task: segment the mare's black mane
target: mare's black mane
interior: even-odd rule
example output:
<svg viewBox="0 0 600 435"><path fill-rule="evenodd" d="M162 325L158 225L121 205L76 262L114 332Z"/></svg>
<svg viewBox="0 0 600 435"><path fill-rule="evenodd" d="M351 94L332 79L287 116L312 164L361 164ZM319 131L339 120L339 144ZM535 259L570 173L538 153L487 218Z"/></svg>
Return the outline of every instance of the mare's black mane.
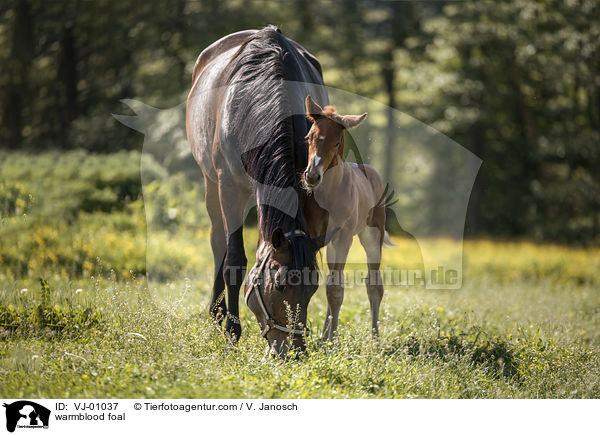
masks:
<svg viewBox="0 0 600 435"><path fill-rule="evenodd" d="M289 91L285 81L294 79L293 68L307 68L297 61L299 53L274 26L268 26L253 35L241 46L230 62L226 83L235 86L235 91L227 103L229 133L243 148L242 161L248 176L253 180L255 192L259 198L258 211L259 229L262 239L269 241L274 230L280 228L285 232L306 231L302 210L302 194L298 174L306 164L307 146L304 140L297 140L307 134L309 124L302 118L302 122L292 114ZM298 269L308 268L312 270L316 268L315 252L310 239L304 236L291 236L290 241L294 260ZM267 205L281 203L280 190L268 187L283 189L292 187L296 192L298 208L295 215L290 215L276 207Z"/></svg>

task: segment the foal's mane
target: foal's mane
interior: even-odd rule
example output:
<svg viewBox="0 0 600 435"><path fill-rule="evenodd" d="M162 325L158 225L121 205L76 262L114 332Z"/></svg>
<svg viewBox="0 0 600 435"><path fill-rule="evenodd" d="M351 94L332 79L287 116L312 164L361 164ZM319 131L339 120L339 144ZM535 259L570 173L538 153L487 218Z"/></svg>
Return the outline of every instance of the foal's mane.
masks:
<svg viewBox="0 0 600 435"><path fill-rule="evenodd" d="M262 240L269 240L273 231L278 227L287 232L297 230L305 231L305 227L301 204L303 195L297 179L298 168L295 159L292 118L292 112L286 87L286 68L284 62L288 50L296 48L282 42L283 36L275 26L267 26L250 37L232 57L226 75L226 84L236 86L231 99L227 101L228 107L230 133L243 148L242 162L247 173L254 183L255 192L260 188L261 197L258 206L259 229ZM298 268L309 267L314 268L316 263L314 251L308 237L290 237L293 257ZM272 204L280 202L277 189L261 189L261 185L283 189L292 187L298 194L298 209L295 216L291 216L279 209L265 204Z"/></svg>
<svg viewBox="0 0 600 435"><path fill-rule="evenodd" d="M323 108L322 115L324 116L339 124L343 124L341 119L341 115L338 114L337 111L336 107L332 105L327 105Z"/></svg>

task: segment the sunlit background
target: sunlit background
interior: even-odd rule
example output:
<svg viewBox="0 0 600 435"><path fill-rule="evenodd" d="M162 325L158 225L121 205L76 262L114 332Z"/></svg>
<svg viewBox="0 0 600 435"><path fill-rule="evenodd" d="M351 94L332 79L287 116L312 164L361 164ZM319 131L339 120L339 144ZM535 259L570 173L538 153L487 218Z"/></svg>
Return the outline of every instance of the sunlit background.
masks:
<svg viewBox="0 0 600 435"><path fill-rule="evenodd" d="M0 372L9 381L0 383L0 396L106 397L600 397L600 171L600 7L597 1L363 1L287 0L281 1L72 1L12 0L0 4ZM185 103L195 60L203 48L228 33L273 24L320 59L331 101L343 115L369 112L368 121L347 138L392 186L398 201L388 215L388 228L397 247L384 250L382 268L423 269L422 240L436 240L436 255L462 257L463 289L430 292L421 286L386 288L379 343L369 340L368 300L363 286L349 288L341 311L340 341L333 350L317 340L327 305L322 288L310 304L309 317L315 333L300 369L262 359L263 343L251 313L242 306L243 337L236 358L231 358L226 339L207 317L212 265L200 170L190 155L184 127ZM252 264L257 236L252 210L245 227L247 257ZM454 182L471 174L478 174L469 196L449 194ZM365 256L356 242L350 254L349 269L360 269Z"/></svg>

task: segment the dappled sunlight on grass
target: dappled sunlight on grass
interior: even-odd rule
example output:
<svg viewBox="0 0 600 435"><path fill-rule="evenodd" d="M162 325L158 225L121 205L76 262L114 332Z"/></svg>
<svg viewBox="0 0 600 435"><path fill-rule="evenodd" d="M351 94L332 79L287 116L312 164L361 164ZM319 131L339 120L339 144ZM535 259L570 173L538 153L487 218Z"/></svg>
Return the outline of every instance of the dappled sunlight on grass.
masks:
<svg viewBox="0 0 600 435"><path fill-rule="evenodd" d="M319 337L327 306L323 284L309 305L308 325L312 332L305 355L285 361L265 356L265 343L253 314L241 303L242 338L235 348L207 315L214 268L201 189L195 186L182 203L169 204L180 209L195 205L162 228L151 219L148 233L142 198L131 196L127 186L136 173L129 167L124 178L117 172L102 173L103 158L75 153L76 161L39 156L40 174L60 173L60 183L45 185L23 169L11 169L22 187L5 189L10 201L0 222L0 349L0 396L11 397L386 397L500 398L509 397L600 397L600 274L600 248L579 248L523 241L465 240L463 247L463 287L456 290L427 290L421 285L385 285L378 341L371 338L369 304L363 281L348 283L341 312L338 341L325 344ZM416 239L392 237L396 246L383 249L382 269L423 269L422 253ZM365 271L365 254L356 238L348 256L347 271ZM184 187L175 177L156 184L152 193L174 203L172 192ZM249 268L253 265L258 234L252 226L243 229ZM444 239L435 241L443 256L460 252L461 242ZM76 178L78 162L85 167L90 179L83 184ZM74 193L71 198L61 196L65 183ZM321 271L327 273L324 251L319 257ZM136 154L118 156L135 163ZM41 276L49 286L40 285Z"/></svg>
<svg viewBox="0 0 600 435"><path fill-rule="evenodd" d="M313 331L306 354L297 361L284 362L264 356L264 342L251 312L242 305L243 337L235 350L207 316L210 282L182 278L157 284L149 290L145 279L125 280L117 276L50 281L51 291L48 304L65 325L58 328L21 317L40 303L39 282L21 293L21 289L3 287L1 300L11 303L2 306L0 353L3 362L1 371L9 380L16 369L25 375L1 385L0 394L57 397L318 397L598 397L599 318L597 290L584 284L560 285L549 279L495 280L495 275L487 275L484 261L487 250L493 249L511 265L509 252L521 245L471 241L466 244L471 253L480 250L477 274L459 290L429 291L419 288L386 288L381 317L381 338L376 342L370 337L368 300L363 286L347 289L341 315L339 341L329 345L318 338L326 307L324 288L315 295L309 309L309 324ZM539 257L532 245L524 244L527 261L536 258L552 262L564 257L569 248L540 249ZM89 308L98 315L97 321L89 323L79 315ZM386 253L389 264L395 258Z"/></svg>

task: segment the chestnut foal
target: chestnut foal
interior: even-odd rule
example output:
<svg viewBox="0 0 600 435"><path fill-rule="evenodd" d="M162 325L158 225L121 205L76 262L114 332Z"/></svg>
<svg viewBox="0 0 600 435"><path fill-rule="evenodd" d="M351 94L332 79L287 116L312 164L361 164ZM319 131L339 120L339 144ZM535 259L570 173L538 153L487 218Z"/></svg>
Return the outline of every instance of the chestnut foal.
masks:
<svg viewBox="0 0 600 435"><path fill-rule="evenodd" d="M323 329L323 337L332 340L335 335L344 294L343 273L347 257L354 235L358 235L367 257L368 273L366 284L371 310L372 332L375 337L378 333L379 306L383 296L383 287L380 270L380 264L382 243L392 244L385 229L385 202L386 190L380 177L374 168L368 165L360 165L344 161L344 131L358 126L368 114L339 116L334 106L327 106L323 109L308 95L305 100L306 116L314 122L307 136L309 146L308 165L302 176L303 185L311 195L305 203L304 212L309 232L313 236L326 233L328 229L340 228L327 246L327 259L329 270L326 289L328 304L327 314Z"/></svg>

